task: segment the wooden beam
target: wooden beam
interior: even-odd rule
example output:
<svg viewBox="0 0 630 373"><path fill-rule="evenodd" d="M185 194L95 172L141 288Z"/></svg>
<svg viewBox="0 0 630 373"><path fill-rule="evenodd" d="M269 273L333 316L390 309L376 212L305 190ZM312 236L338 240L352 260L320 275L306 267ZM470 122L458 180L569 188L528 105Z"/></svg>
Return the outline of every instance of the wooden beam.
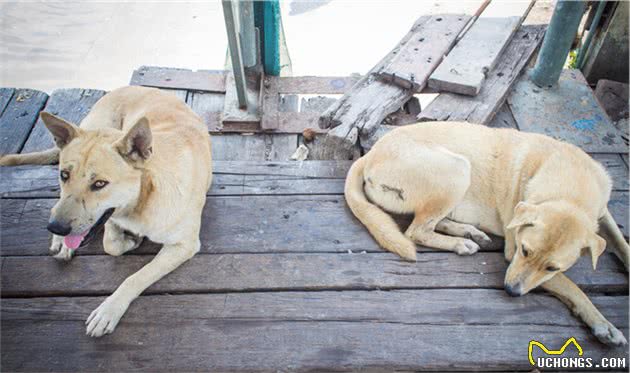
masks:
<svg viewBox="0 0 630 373"><path fill-rule="evenodd" d="M428 83L430 87L439 91L445 91L473 96L478 94L488 73L492 71L503 51L535 2L534 0L511 2L493 1L489 5L457 44L448 54L444 60L432 74Z"/></svg>
<svg viewBox="0 0 630 373"><path fill-rule="evenodd" d="M134 71L129 85L137 85L173 89L182 89L194 91L215 92L225 92L225 71L207 71L203 70L195 71L184 69L143 66Z"/></svg>

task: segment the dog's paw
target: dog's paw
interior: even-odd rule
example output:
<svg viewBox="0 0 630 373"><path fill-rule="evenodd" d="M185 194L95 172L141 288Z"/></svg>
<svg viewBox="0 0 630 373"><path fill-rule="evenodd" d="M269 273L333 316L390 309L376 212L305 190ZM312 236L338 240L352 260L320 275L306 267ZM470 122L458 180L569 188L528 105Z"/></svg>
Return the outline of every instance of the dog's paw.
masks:
<svg viewBox="0 0 630 373"><path fill-rule="evenodd" d="M128 308L128 304L118 301L110 296L90 314L86 322L86 335L93 337L100 337L106 334L110 334L115 328L122 317Z"/></svg>
<svg viewBox="0 0 630 373"><path fill-rule="evenodd" d="M610 345L626 345L627 341L622 332L609 322L605 320L605 323L598 324L593 327L592 330L593 333L602 343Z"/></svg>
<svg viewBox="0 0 630 373"><path fill-rule="evenodd" d="M459 255L471 255L477 252L480 248L478 244L471 240L467 239L463 239L455 246L454 251Z"/></svg>
<svg viewBox="0 0 630 373"><path fill-rule="evenodd" d="M477 232L472 233L470 238L479 245L483 247L490 245L492 241L489 236L485 233L481 231L477 231Z"/></svg>
<svg viewBox="0 0 630 373"><path fill-rule="evenodd" d="M68 261L72 258L74 254L74 250L71 249L66 246L63 241L63 237L59 236L53 236L52 242L50 248L49 246L49 251L54 258L59 260Z"/></svg>

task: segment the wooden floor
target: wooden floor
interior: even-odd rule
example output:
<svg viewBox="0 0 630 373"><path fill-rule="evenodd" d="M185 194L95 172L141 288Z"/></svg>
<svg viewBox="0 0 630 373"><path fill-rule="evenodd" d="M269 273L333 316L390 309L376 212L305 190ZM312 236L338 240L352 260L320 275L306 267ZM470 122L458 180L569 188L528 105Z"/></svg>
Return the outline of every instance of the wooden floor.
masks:
<svg viewBox="0 0 630 373"><path fill-rule="evenodd" d="M318 161L286 162L299 143L299 134L214 135L215 179L204 210L200 254L156 284L133 303L113 334L96 340L85 336L84 322L90 312L128 276L148 262L159 248L150 242L133 252L118 258L105 255L98 240L80 251L70 263L59 263L47 255L49 235L44 227L58 192L56 167L20 167L0 169L1 217L1 371L91 371L360 370L533 370L526 357L529 340L536 339L551 349L560 348L566 339L574 336L583 348L585 358L628 357L627 348L612 349L603 345L557 300L541 292L511 299L502 288L505 269L501 239L496 238L491 247L469 257L421 248L417 263L402 262L397 256L382 251L345 206L342 186L350 162ZM47 149L52 143L36 114L43 108L77 123L104 92L92 90L59 90L50 96L36 91L0 89L0 154ZM605 316L628 336L628 275L613 255L604 254L595 273L587 260L582 260L567 273L589 296ZM627 153L593 153L615 179L610 208L627 236L628 180ZM173 90L204 117L223 108L221 95ZM491 125L519 128L507 103ZM408 224L409 218L400 217L400 225Z"/></svg>

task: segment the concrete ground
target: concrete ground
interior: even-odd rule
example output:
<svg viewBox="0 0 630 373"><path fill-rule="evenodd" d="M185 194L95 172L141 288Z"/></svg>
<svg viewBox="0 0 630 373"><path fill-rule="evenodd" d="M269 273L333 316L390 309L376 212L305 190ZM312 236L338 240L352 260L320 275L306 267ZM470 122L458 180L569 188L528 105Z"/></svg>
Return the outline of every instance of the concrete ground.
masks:
<svg viewBox="0 0 630 373"><path fill-rule="evenodd" d="M49 92L57 88L80 87L109 90L127 84L133 70L142 65L177 67L195 69L222 69L225 63L227 43L220 1L186 2L44 2L0 2L0 86L33 88ZM439 13L472 13L482 0L460 1L428 1L404 0L384 1L317 0L305 1L288 0L281 2L285 35L292 65L293 75L345 75L365 72L394 46L420 15ZM549 0L540 0L533 14L542 14L541 20L548 19L551 9Z"/></svg>

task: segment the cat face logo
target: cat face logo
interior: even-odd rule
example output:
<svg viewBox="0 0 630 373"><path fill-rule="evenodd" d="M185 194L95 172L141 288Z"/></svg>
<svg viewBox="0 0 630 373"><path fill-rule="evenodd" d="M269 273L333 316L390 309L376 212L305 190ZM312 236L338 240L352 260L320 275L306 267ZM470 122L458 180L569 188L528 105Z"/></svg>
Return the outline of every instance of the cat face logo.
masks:
<svg viewBox="0 0 630 373"><path fill-rule="evenodd" d="M550 350L545 347L542 343L535 340L532 340L529 342L528 353L529 360L532 366L536 366L532 354L534 346L538 346L542 351L549 355L562 355L565 351L569 344L573 343L577 350L579 356L583 356L583 352L582 348L576 340L575 337L570 337L572 338L567 339L563 346L558 350Z"/></svg>

